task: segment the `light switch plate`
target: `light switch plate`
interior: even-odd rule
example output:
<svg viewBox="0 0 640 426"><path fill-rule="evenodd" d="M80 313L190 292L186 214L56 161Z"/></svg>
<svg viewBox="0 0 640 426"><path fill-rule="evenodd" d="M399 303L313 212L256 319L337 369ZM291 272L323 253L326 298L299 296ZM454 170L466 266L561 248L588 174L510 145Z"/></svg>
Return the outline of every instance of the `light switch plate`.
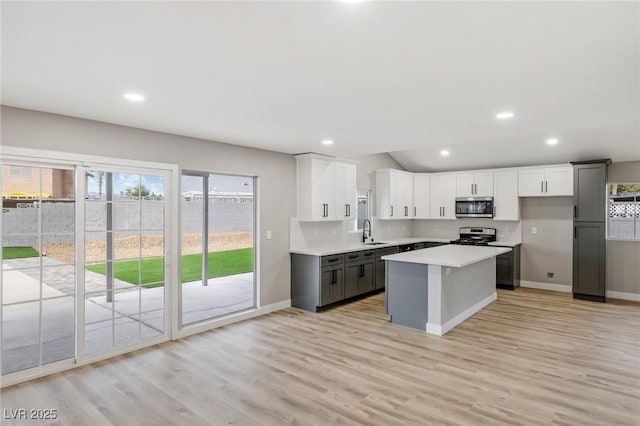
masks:
<svg viewBox="0 0 640 426"><path fill-rule="evenodd" d="M537 227L533 227L532 226L531 231L532 234L536 234L537 232Z"/></svg>
<svg viewBox="0 0 640 426"><path fill-rule="evenodd" d="M267 230L266 233L266 238L267 240L271 240L272 238L272 234L271 230Z"/></svg>

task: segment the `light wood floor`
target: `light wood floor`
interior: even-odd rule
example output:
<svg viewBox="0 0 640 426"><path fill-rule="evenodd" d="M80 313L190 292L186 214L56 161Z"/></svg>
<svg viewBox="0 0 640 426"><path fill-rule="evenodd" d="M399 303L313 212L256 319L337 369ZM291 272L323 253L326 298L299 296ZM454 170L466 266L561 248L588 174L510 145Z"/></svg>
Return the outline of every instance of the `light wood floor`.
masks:
<svg viewBox="0 0 640 426"><path fill-rule="evenodd" d="M292 424L403 424L536 425L540 424L581 425L640 424L640 305L629 303L597 303L573 300L570 295L522 288L515 292L499 291L498 300L441 338L389 323L383 312L383 294L317 314L289 309L39 380L2 390L2 408L57 408L59 417L55 424L74 425L121 425L166 424L170 425L225 424L269 425ZM24 425L30 422L3 420L2 425Z"/></svg>

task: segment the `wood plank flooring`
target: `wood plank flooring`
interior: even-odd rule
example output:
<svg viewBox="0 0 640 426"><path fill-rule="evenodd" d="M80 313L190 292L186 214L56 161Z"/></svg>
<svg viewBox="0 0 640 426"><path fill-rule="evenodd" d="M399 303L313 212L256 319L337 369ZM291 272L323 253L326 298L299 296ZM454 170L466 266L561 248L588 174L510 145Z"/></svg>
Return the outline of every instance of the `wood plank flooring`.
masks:
<svg viewBox="0 0 640 426"><path fill-rule="evenodd" d="M640 425L640 305L621 302L604 304L574 300L567 294L520 288L516 292L500 291L497 300L443 337L388 323L382 294L316 314L292 308L63 373L4 389L1 401L3 410L22 408L57 408L57 425L276 425L285 424L308 425L336 424L397 425L408 424L431 425L453 424L476 425ZM30 421L2 419L2 425L27 425Z"/></svg>

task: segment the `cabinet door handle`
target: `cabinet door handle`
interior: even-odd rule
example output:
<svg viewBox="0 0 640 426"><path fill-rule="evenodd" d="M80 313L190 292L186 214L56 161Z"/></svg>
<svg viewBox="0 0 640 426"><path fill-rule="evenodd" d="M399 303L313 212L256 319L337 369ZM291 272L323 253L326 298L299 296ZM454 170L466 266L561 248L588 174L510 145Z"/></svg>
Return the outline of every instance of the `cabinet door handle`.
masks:
<svg viewBox="0 0 640 426"><path fill-rule="evenodd" d="M390 216L392 217L394 212L393 210L393 206L390 206Z"/></svg>
<svg viewBox="0 0 640 426"><path fill-rule="evenodd" d="M417 217L417 208L418 207L414 206L414 217Z"/></svg>
<svg viewBox="0 0 640 426"><path fill-rule="evenodd" d="M477 184L474 184L474 188L475 194L476 196L478 192L477 189Z"/></svg>
<svg viewBox="0 0 640 426"><path fill-rule="evenodd" d="M350 216L349 211L349 206L350 208L349 204L345 204L345 216L348 217Z"/></svg>
<svg viewBox="0 0 640 426"><path fill-rule="evenodd" d="M577 205L574 205L574 218L577 218L578 216L577 209Z"/></svg>
<svg viewBox="0 0 640 426"><path fill-rule="evenodd" d="M330 259L326 262L331 263L336 262L340 259L336 258L333 258L335 259Z"/></svg>
<svg viewBox="0 0 640 426"><path fill-rule="evenodd" d="M336 284L337 282L337 270L332 270L332 280L331 284Z"/></svg>
<svg viewBox="0 0 640 426"><path fill-rule="evenodd" d="M406 206L404 207L405 213L405 217L409 216L408 215L408 206Z"/></svg>
<svg viewBox="0 0 640 426"><path fill-rule="evenodd" d="M544 181L541 181L541 193L544 193Z"/></svg>
<svg viewBox="0 0 640 426"><path fill-rule="evenodd" d="M443 206L442 209L443 209L443 213L442 216L445 217L445 208L447 207Z"/></svg>
<svg viewBox="0 0 640 426"><path fill-rule="evenodd" d="M361 278L364 277L364 265L360 265L360 273L359 277Z"/></svg>
<svg viewBox="0 0 640 426"><path fill-rule="evenodd" d="M576 227L574 225L574 239L578 238L577 237Z"/></svg>
<svg viewBox="0 0 640 426"><path fill-rule="evenodd" d="M548 181L545 181L545 193L548 193Z"/></svg>

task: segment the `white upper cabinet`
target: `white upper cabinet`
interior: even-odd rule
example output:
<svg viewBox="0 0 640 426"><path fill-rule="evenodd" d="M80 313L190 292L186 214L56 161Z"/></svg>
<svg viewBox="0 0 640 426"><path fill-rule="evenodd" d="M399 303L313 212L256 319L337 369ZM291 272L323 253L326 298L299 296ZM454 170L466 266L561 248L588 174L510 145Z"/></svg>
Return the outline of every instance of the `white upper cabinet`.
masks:
<svg viewBox="0 0 640 426"><path fill-rule="evenodd" d="M430 176L427 174L413 174L413 209L410 213L412 218L419 219L426 219L430 218Z"/></svg>
<svg viewBox="0 0 640 426"><path fill-rule="evenodd" d="M296 156L297 186L297 213L299 221L339 221L356 217L356 162L337 160L331 157L314 154L304 154Z"/></svg>
<svg viewBox="0 0 640 426"><path fill-rule="evenodd" d="M493 172L489 171L480 172L460 173L456 175L456 197L490 197L494 195L494 189Z"/></svg>
<svg viewBox="0 0 640 426"><path fill-rule="evenodd" d="M357 215L357 199L356 176L357 167L355 162L351 162L344 160L336 160L335 165L335 188L336 218L342 220L356 219Z"/></svg>
<svg viewBox="0 0 640 426"><path fill-rule="evenodd" d="M518 182L518 169L504 169L494 171L493 175L494 179L493 190L494 188L494 220L516 221L520 220L519 211Z"/></svg>
<svg viewBox="0 0 640 426"><path fill-rule="evenodd" d="M562 165L559 166L523 168L519 169L519 173L518 195L522 197L533 196L573 196L573 168L569 165Z"/></svg>
<svg viewBox="0 0 640 426"><path fill-rule="evenodd" d="M456 219L455 214L455 204L457 181L455 174L430 174L430 219Z"/></svg>
<svg viewBox="0 0 640 426"><path fill-rule="evenodd" d="M412 217L413 197L413 174L408 172L392 169L376 170L376 183L377 217L380 219L408 219Z"/></svg>

